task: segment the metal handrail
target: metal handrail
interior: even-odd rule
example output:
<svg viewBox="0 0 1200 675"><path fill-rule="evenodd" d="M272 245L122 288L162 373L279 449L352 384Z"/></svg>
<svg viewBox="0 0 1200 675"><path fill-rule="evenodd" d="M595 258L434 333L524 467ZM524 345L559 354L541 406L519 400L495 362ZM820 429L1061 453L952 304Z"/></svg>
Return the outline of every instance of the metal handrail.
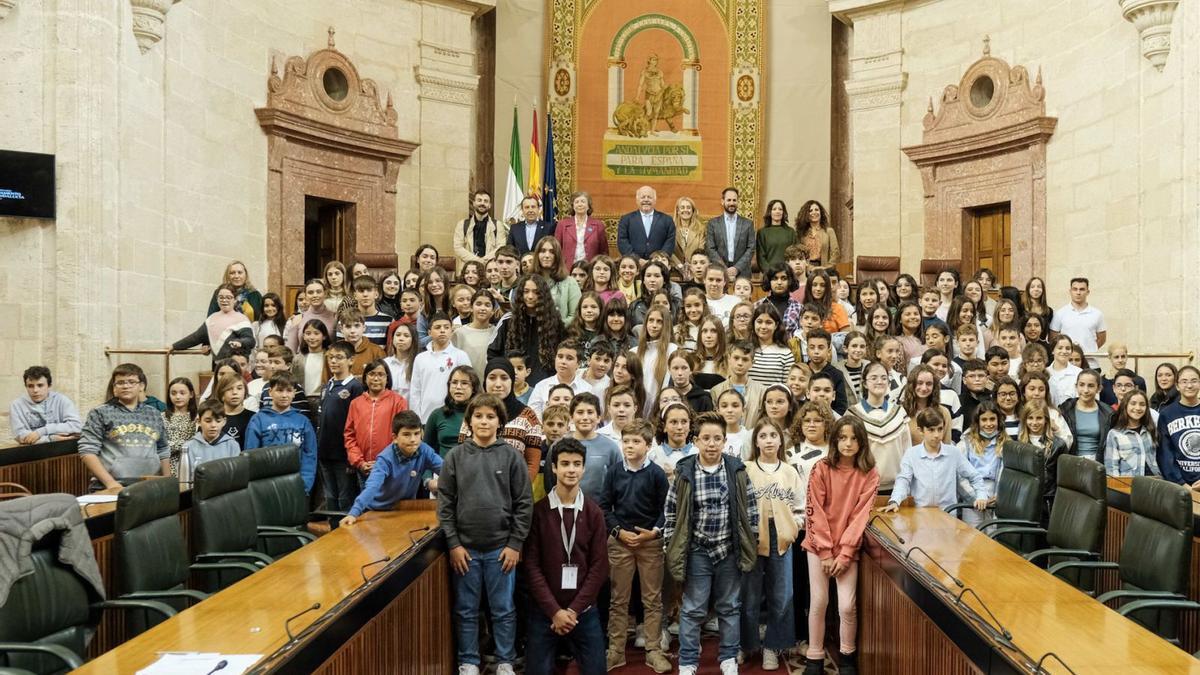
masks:
<svg viewBox="0 0 1200 675"><path fill-rule="evenodd" d="M109 357L114 354L143 355L159 355L165 357L164 381L164 387L163 392L165 396L169 390L169 384L171 380L171 357L174 355L205 355L200 349L175 350L168 348L146 349L135 349L115 348L105 347L104 352L105 356Z"/></svg>
<svg viewBox="0 0 1200 675"><path fill-rule="evenodd" d="M1132 370L1137 373L1140 373L1139 367L1141 359L1185 359L1189 365L1194 361L1195 355L1195 351L1191 351L1183 353L1151 353L1153 352L1139 353L1131 352L1127 353L1127 358L1134 360ZM1085 358L1108 359L1109 353L1107 352L1085 352Z"/></svg>

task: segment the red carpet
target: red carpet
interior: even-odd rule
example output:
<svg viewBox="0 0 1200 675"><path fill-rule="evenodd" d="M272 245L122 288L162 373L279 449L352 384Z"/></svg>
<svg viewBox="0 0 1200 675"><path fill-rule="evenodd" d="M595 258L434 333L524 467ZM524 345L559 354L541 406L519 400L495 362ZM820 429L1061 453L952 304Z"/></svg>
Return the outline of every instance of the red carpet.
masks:
<svg viewBox="0 0 1200 675"><path fill-rule="evenodd" d="M788 659L781 659L780 668L774 671L766 671L761 668L761 656L756 655L753 660L739 667L739 675L787 675L791 673L798 675L804 670L804 660L798 656ZM631 646L626 650L627 665L609 672L613 675L654 675L655 672L644 664L645 651ZM702 640L702 654L698 675L721 675L716 659L717 641L715 636L705 636ZM674 668L671 673L678 673L678 664L677 651L672 651L668 656ZM577 669L572 665L558 672L569 675L578 675ZM826 666L826 673L837 673L836 668L832 663L827 661ZM672 650L678 650L678 641L672 643Z"/></svg>

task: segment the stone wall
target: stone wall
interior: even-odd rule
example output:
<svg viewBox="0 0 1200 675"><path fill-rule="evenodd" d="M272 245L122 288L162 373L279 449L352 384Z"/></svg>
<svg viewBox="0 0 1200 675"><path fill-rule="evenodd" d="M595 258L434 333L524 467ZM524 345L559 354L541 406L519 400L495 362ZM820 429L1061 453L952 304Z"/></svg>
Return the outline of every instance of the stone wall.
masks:
<svg viewBox="0 0 1200 675"><path fill-rule="evenodd" d="M210 295L228 260L245 260L253 281L265 280L267 151L254 109L265 104L270 64L325 48L330 25L336 28L336 45L365 76L378 82L381 98L391 92L398 115L399 137L422 145L400 169L397 185L396 248L403 266L419 241L432 241L449 251L450 225L465 209L474 128L473 19L494 5L493 0L189 0L169 7L158 44L139 45L133 30L135 0L82 0L63 10L53 3L21 2L0 24L0 148L57 154L59 218L52 222L0 218L0 363L0 403L22 393L21 370L40 362L54 369L55 385L87 409L99 402L112 365L126 359L148 369L153 393L163 398L161 356L104 357L104 347L160 348L191 331L204 319ZM174 358L174 372L193 375L206 366L206 357ZM7 405L0 412L0 440L7 437Z"/></svg>
<svg viewBox="0 0 1200 675"><path fill-rule="evenodd" d="M1194 350L1200 332L1197 257L1200 253L1197 159L1200 124L1200 39L1200 6L1180 2L1171 33L1172 49L1161 72L1143 56L1137 28L1124 18L1117 0L1014 1L981 13L973 0L941 0L919 3L837 0L829 3L831 11L853 27L852 73L845 85L850 93L853 184L855 193L855 244L859 255L902 255L904 270L915 274L925 249L924 199L920 172L899 148L922 143L922 122L931 98L937 110L944 86L957 83L969 66L981 57L985 36L990 36L991 54L1043 76L1047 115L1058 118L1057 128L1046 146L1046 279L1053 305L1066 303L1069 278L1088 275L1093 281L1092 302L1107 314L1110 341L1128 342L1135 352ZM875 75L875 90L861 86Z"/></svg>

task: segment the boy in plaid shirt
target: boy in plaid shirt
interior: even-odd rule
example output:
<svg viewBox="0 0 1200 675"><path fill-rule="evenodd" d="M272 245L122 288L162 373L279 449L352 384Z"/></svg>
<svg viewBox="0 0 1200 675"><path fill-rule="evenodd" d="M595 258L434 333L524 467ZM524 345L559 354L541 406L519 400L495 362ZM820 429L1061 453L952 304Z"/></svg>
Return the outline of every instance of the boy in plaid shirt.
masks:
<svg viewBox="0 0 1200 675"><path fill-rule="evenodd" d="M744 466L739 459L723 453L726 431L725 419L715 412L706 412L697 417L695 443L700 453L680 460L667 496L665 511L666 564L673 578L682 585L683 596L680 617L679 640L680 675L695 675L698 665L701 627L706 617L710 596L714 599L720 634L718 657L722 675L735 675L738 671L736 657L740 642L739 622L741 577L753 568L757 554L758 505Z"/></svg>

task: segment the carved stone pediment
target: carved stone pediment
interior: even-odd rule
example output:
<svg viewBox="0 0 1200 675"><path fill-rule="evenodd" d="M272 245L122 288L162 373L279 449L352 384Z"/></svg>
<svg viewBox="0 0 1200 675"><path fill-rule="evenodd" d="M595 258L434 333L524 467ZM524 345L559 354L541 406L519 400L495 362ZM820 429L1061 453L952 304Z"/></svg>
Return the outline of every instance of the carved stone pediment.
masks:
<svg viewBox="0 0 1200 675"><path fill-rule="evenodd" d="M381 105L379 88L373 80L361 77L349 58L335 48L331 27L327 47L308 56L287 58L281 74L272 60L266 106L254 110L260 125L268 139L268 283L273 289L301 283L304 278L304 249L298 242L305 242L305 200L311 196L347 204L341 236L347 258L383 268L395 267L396 185L400 164L410 157L419 144L398 138L397 115L390 96Z"/></svg>
<svg viewBox="0 0 1200 675"><path fill-rule="evenodd" d="M1040 71L1031 83L1027 69L991 56L989 42L985 38L983 56L968 67L958 83L944 87L936 113L932 98L924 118L922 143L901 149L920 169L925 200L925 256L929 258L962 259L964 251L964 217L975 207L1008 202L1012 215L1012 279L1044 274L1046 229L1045 187L1046 177L1046 144L1056 128L1057 118L1045 116L1045 96Z"/></svg>
<svg viewBox="0 0 1200 675"><path fill-rule="evenodd" d="M343 140L359 141L375 147L383 139L398 139L397 116L389 93L386 104L381 104L378 87L374 80L361 77L351 60L334 47L331 35L329 47L311 54L308 58L294 56L287 59L281 76L273 63L268 85L268 105L255 111L263 127L278 126L282 132L304 132L303 126L311 126L313 131L326 131L335 126ZM406 158L413 148L397 147L396 152ZM367 143L366 136L375 139Z"/></svg>
<svg viewBox="0 0 1200 675"><path fill-rule="evenodd" d="M903 150L918 164L932 156L940 157L955 150L943 144L957 145L959 151L979 153L1028 142L1039 136L1048 136L1056 124L1056 119L1045 117L1045 94L1040 71L1032 83L1025 67L1010 65L1001 59L991 56L989 47L985 46L984 56L969 67L957 85L946 86L940 99L940 109L935 113L932 99L923 121L923 142L918 146L911 146Z"/></svg>

